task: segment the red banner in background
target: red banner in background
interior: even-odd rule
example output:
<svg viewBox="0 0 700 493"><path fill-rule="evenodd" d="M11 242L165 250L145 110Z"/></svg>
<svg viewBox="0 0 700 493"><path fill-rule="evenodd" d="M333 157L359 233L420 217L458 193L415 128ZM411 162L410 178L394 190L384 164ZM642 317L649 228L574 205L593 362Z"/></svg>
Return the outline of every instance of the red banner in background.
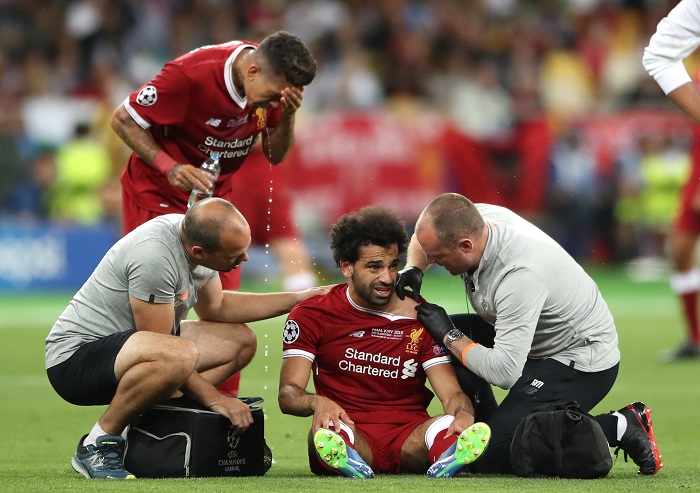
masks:
<svg viewBox="0 0 700 493"><path fill-rule="evenodd" d="M415 113L409 118L401 118L385 111L371 112L340 112L317 115L297 128L295 145L286 161L272 170L263 156L253 152L245 165L234 177L244 187L240 193L252 195L253 178L244 178L246 170L262 166L267 170L261 197L268 197L270 185L287 197L275 197L271 209L293 217L304 230L324 230L342 214L366 205L381 203L393 209L411 223L434 196L447 191L461 193L474 201L502 205L524 214L541 212L546 206L551 177L550 155L556 138L545 119L518 123L507 136L497 141L478 141L458 131L448 119L432 113ZM689 139L691 130L688 119L679 113L650 110L631 110L616 114L587 117L574 125L597 158L600 175L612 179L618 154L634 146L639 135L653 133ZM278 210L288 207L283 198L293 207L293 212ZM253 200L256 207L267 200Z"/></svg>
<svg viewBox="0 0 700 493"><path fill-rule="evenodd" d="M408 122L385 112L346 112L319 115L297 132L295 146L283 166L288 170L288 184L292 189L296 217L312 217L314 221L324 224L335 222L340 215L368 204L385 204L410 221L416 219L426 204L442 191L444 168L441 152L441 136L444 131L444 122L432 116L427 116L419 121Z"/></svg>
<svg viewBox="0 0 700 493"><path fill-rule="evenodd" d="M451 179L445 183L446 191L456 192L464 195L474 202L482 202L504 206L521 213L535 212L541 210L544 205L549 181L550 157L552 138L547 122L535 120L518 124L510 134L498 141L485 142L476 140L450 127L446 128L442 140L442 157Z"/></svg>

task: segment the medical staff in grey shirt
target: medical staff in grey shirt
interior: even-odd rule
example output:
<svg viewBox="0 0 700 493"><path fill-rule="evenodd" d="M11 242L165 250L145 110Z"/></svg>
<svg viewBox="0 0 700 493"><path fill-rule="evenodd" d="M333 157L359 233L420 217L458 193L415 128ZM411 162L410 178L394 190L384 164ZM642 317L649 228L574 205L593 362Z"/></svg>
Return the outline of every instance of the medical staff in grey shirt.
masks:
<svg viewBox="0 0 700 493"><path fill-rule="evenodd" d="M80 439L71 464L76 471L88 478L128 479L134 476L123 468L124 441L121 434L136 414L179 392L231 420L234 432L242 432L253 423L249 407L238 399L221 394L215 387L247 365L257 351L255 333L244 324L288 313L294 305L310 297L327 292L327 288L313 288L297 293L247 293L222 290L218 272L232 270L248 259L247 250L251 242L249 225L237 209L226 200L215 198L198 202L184 214L165 215L145 223L121 239L110 249L58 319L46 339L46 365L49 381L62 398L76 405L108 405L107 409L89 433ZM186 320L190 307L198 314L199 320Z"/></svg>
<svg viewBox="0 0 700 493"><path fill-rule="evenodd" d="M612 316L595 283L564 249L537 227L505 208L486 204L475 204L459 194L447 193L435 198L420 215L407 253L407 267L399 273L396 289L400 297L410 296L418 301L424 271L432 264L440 265L463 280L468 300L476 314L448 315L440 305L424 302L416 307L419 319L437 341L442 341L454 356L453 360L462 388L474 401L476 420L487 422L492 430L492 439L483 456L469 467L471 472L512 473L509 455L511 439L519 422L536 406L559 401L576 401L588 412L607 395L617 376L620 358L617 333ZM612 413L596 416L611 446L623 450L634 460L642 474L656 474L662 465L651 427L650 409L639 401ZM490 385L495 385L510 391L498 406Z"/></svg>

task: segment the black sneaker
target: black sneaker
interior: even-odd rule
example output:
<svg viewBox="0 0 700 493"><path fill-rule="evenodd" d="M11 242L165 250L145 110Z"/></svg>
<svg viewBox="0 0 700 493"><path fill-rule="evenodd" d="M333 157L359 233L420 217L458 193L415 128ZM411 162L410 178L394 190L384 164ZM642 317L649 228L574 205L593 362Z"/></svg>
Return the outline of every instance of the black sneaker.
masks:
<svg viewBox="0 0 700 493"><path fill-rule="evenodd" d="M82 446L86 434L80 440L75 454L71 462L71 464L75 471L88 478L113 479L133 479L136 477L125 469L123 461L125 441L122 436L106 435L98 437L95 445Z"/></svg>
<svg viewBox="0 0 700 493"><path fill-rule="evenodd" d="M624 452L625 462L630 456L639 468L639 474L646 475L656 474L663 466L659 452L656 444L652 427L651 410L641 402L635 402L617 411L627 419L627 427L615 451L616 458L621 448Z"/></svg>
<svg viewBox="0 0 700 493"><path fill-rule="evenodd" d="M666 352L662 354L662 361L669 363L681 360L700 359L700 345L696 344L689 340L688 340L675 349Z"/></svg>

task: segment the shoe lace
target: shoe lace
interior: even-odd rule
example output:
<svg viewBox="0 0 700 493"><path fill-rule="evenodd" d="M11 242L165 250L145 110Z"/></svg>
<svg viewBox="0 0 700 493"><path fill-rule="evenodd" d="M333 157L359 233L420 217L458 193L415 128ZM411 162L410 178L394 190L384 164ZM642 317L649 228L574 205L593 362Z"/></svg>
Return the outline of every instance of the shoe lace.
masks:
<svg viewBox="0 0 700 493"><path fill-rule="evenodd" d="M124 469L121 446L113 445L103 444L100 449L103 465L106 470L114 471Z"/></svg>
<svg viewBox="0 0 700 493"><path fill-rule="evenodd" d="M618 456L620 450L623 450L624 454L624 461L627 462L628 462L628 452L620 445L618 445L614 452L615 458L614 462L612 463L614 464L616 463Z"/></svg>

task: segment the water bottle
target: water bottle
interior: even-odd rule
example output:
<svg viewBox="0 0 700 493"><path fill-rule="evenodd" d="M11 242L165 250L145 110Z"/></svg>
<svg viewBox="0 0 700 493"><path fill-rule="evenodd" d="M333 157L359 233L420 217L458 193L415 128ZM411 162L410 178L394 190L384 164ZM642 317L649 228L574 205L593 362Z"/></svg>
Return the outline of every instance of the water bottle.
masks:
<svg viewBox="0 0 700 493"><path fill-rule="evenodd" d="M219 160L219 152L213 152L201 165L201 169L212 175L213 181L219 177L221 170ZM212 183L211 189L203 191L196 187L192 189L188 203L188 209L196 202L205 198L211 197L214 191L214 183Z"/></svg>

